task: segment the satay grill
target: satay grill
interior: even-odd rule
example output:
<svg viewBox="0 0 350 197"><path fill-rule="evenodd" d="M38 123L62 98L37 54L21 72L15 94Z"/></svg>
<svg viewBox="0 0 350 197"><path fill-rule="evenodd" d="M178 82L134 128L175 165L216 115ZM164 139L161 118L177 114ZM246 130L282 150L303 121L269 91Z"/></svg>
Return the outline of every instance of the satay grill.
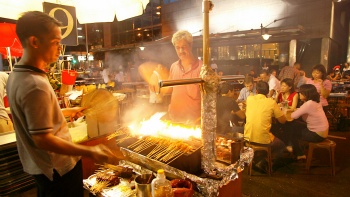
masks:
<svg viewBox="0 0 350 197"><path fill-rule="evenodd" d="M163 163L170 166L189 173L194 174L198 174L201 169L201 154L202 140L198 138L192 136L186 139L172 138L168 136L162 135L136 135L127 127L125 127L120 129L109 137L116 137L116 141L119 146L124 148L133 153L134 156L139 157L146 157L151 160L155 160Z"/></svg>

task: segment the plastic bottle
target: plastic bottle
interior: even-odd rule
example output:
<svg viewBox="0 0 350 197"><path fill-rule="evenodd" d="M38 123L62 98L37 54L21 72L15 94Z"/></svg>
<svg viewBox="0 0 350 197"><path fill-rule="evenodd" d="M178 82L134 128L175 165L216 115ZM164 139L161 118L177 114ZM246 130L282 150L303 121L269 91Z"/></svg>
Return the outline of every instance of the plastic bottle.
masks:
<svg viewBox="0 0 350 197"><path fill-rule="evenodd" d="M157 172L157 177L154 179L153 180L151 184L152 190L152 197L173 197L174 195L172 189L171 183L170 181L166 179L163 169L159 169Z"/></svg>

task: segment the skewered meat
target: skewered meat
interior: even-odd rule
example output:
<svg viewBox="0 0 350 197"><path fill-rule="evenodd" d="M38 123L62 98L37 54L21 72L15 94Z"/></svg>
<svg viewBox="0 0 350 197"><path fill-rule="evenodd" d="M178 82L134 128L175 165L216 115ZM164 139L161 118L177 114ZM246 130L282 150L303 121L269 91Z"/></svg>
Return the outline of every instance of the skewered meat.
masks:
<svg viewBox="0 0 350 197"><path fill-rule="evenodd" d="M115 175L118 177L124 178L128 179L132 177L133 173L133 169L131 168L120 166L118 166L110 164L105 164L104 166L105 168L113 170Z"/></svg>
<svg viewBox="0 0 350 197"><path fill-rule="evenodd" d="M97 183L100 182L106 182L107 184L107 186L114 186L119 184L120 183L120 179L119 178L116 174L112 174L107 172L105 173L102 172L97 174L97 178L96 179Z"/></svg>

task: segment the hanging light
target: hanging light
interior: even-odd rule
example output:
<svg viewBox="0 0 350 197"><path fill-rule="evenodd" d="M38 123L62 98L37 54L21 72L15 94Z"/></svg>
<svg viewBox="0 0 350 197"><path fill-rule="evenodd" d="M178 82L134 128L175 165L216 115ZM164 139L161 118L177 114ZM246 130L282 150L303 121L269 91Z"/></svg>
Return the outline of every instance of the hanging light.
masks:
<svg viewBox="0 0 350 197"><path fill-rule="evenodd" d="M271 35L269 34L263 34L262 36L264 40L268 40L269 39Z"/></svg>
<svg viewBox="0 0 350 197"><path fill-rule="evenodd" d="M139 47L139 48L142 52L145 48L143 44L143 41L142 41L140 46Z"/></svg>
<svg viewBox="0 0 350 197"><path fill-rule="evenodd" d="M262 36L264 40L268 40L271 36L272 35L268 34L268 31L265 27L265 32L266 33L262 34Z"/></svg>

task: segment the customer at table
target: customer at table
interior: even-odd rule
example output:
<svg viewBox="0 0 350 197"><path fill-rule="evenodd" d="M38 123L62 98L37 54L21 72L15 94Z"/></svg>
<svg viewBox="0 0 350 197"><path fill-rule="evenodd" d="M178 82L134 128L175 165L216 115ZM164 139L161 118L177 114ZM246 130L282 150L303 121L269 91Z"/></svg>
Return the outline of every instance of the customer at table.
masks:
<svg viewBox="0 0 350 197"><path fill-rule="evenodd" d="M299 89L300 86L304 84L306 84L307 80L309 79L306 75L304 70L299 70L300 74L300 76L299 81L296 88Z"/></svg>
<svg viewBox="0 0 350 197"><path fill-rule="evenodd" d="M234 94L234 86L226 82L224 82L220 84L219 89L219 93L217 99L217 132L220 133L229 133L232 131L232 127L230 126L230 122L237 126L239 125L237 120L244 120L245 118L245 112L239 108L238 104L237 103L233 98Z"/></svg>
<svg viewBox="0 0 350 197"><path fill-rule="evenodd" d="M315 86L320 96L320 102L322 105L325 112L329 111L328 110L328 103L327 99L332 89L332 84L330 80L326 79L327 76L325 67L321 64L317 64L319 65L315 65L312 69L312 77L308 80L306 84L311 84Z"/></svg>
<svg viewBox="0 0 350 197"><path fill-rule="evenodd" d="M327 79L329 79L331 81L336 81L341 79L340 67L341 66L337 65L328 73Z"/></svg>
<svg viewBox="0 0 350 197"><path fill-rule="evenodd" d="M8 74L4 72L0 72L0 134L3 133L11 131L14 131L13 124L5 108L4 99L4 98L6 95L6 87L8 79Z"/></svg>
<svg viewBox="0 0 350 197"><path fill-rule="evenodd" d="M139 74L138 69L135 65L133 60L128 60L127 63L125 70L125 74L124 72L125 78L125 82L137 82L141 81L141 78Z"/></svg>
<svg viewBox="0 0 350 197"><path fill-rule="evenodd" d="M285 64L285 65L281 70L278 76L278 79L281 81L286 78L291 78L293 81L294 87L296 87L299 81L300 76L300 72L299 71L301 67L301 64L299 62L295 62L293 66L293 67L288 65L290 64Z"/></svg>
<svg viewBox="0 0 350 197"><path fill-rule="evenodd" d="M69 108L61 110L54 92L47 78L45 71L51 63L56 61L60 55L62 48L60 42L62 38L61 31L61 23L55 19L44 13L37 11L25 12L17 21L16 32L24 49L22 58L14 67L13 71L9 76L8 82L6 87L15 129L18 152L24 171L34 176L37 187L37 196L84 196L84 191L82 181L82 163L79 156L91 157L95 162L101 163L108 162L116 162L114 154L106 147L102 145L92 146L85 146L73 143L68 128L65 116L78 116L84 108Z"/></svg>
<svg viewBox="0 0 350 197"><path fill-rule="evenodd" d="M253 77L247 75L244 80L244 85L245 87L241 89L240 93L237 99L237 102L245 103L246 99L247 101L248 96L251 96L256 95L256 88L255 83Z"/></svg>
<svg viewBox="0 0 350 197"><path fill-rule="evenodd" d="M168 111L169 118L173 121L178 122L190 122L194 123L200 121L201 105L201 96L199 86L199 84L192 84L188 85L184 85L171 87L172 91L171 99ZM179 60L173 63L170 68L169 79L171 80L178 79L195 78L199 77L201 67L203 63L192 53L192 49L193 39L191 34L187 31L182 30L175 33L172 38L172 42L175 48L177 54L179 58Z"/></svg>
<svg viewBox="0 0 350 197"><path fill-rule="evenodd" d="M281 81L281 87L280 92L277 97L276 100L278 104L282 104L281 107L287 107L282 105L286 103L284 102L287 102L288 109L293 110L295 110L297 106L298 102L298 95L294 88L294 84L293 80L289 78L286 78Z"/></svg>
<svg viewBox="0 0 350 197"><path fill-rule="evenodd" d="M246 116L246 123L244 129L244 138L251 143L263 144L264 145L271 146L274 158L276 158L282 151L284 147L284 143L280 139L276 137L271 133L271 129L273 121L275 118L279 123L283 124L286 122L286 118L284 114L280 109L276 102L273 99L266 97L269 92L269 87L267 83L268 82L260 81L256 84L257 95L253 96L249 96L247 99ZM266 165L266 160L260 158L256 158L255 161L257 168L262 165Z"/></svg>
<svg viewBox="0 0 350 197"><path fill-rule="evenodd" d="M287 120L290 121L302 117L303 122L298 120L294 121L286 127L288 134L289 132L291 137L290 139L292 143L294 155L296 155L298 160L301 159L306 159L304 152L300 146L299 141L300 140L311 142L322 142L328 136L329 124L327 118L320 102L320 97L315 86L310 84L305 84L300 87L299 91L301 100L305 103L293 113L287 113Z"/></svg>
<svg viewBox="0 0 350 197"><path fill-rule="evenodd" d="M257 76L254 69L251 69L247 75L252 77L253 79L257 78Z"/></svg>
<svg viewBox="0 0 350 197"><path fill-rule="evenodd" d="M265 70L265 71L269 72L269 68L267 62L264 62L261 68L261 70Z"/></svg>
<svg viewBox="0 0 350 197"><path fill-rule="evenodd" d="M277 71L274 69L270 69L270 74L277 78Z"/></svg>
<svg viewBox="0 0 350 197"><path fill-rule="evenodd" d="M342 78L345 79L349 80L350 78L350 70L349 63L345 62L347 63L344 63L344 66L342 74Z"/></svg>
<svg viewBox="0 0 350 197"><path fill-rule="evenodd" d="M270 98L276 98L277 95L280 90L280 81L273 75L272 75L268 72L264 70L260 72L260 79L263 81L267 82L269 86L269 92L267 96Z"/></svg>

